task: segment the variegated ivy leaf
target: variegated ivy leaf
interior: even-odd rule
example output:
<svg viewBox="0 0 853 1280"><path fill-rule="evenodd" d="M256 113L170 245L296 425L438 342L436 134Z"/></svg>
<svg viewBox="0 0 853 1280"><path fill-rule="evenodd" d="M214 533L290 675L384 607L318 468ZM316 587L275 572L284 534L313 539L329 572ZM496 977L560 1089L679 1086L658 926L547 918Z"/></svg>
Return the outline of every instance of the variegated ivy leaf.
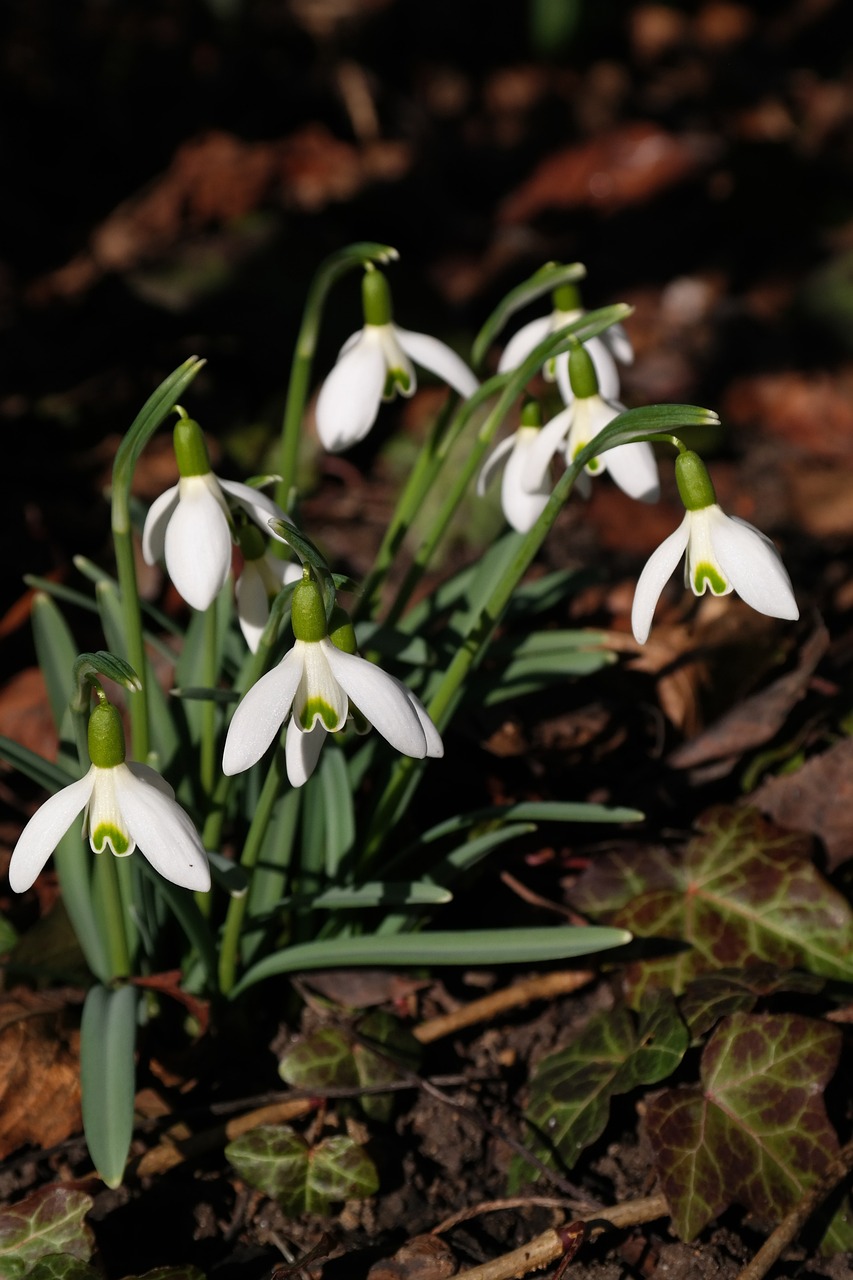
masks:
<svg viewBox="0 0 853 1280"><path fill-rule="evenodd" d="M346 1136L330 1137L312 1147L287 1125L263 1125L243 1135L226 1148L226 1156L241 1177L249 1184L277 1201L289 1213L328 1213L332 1203L371 1196L378 1188L378 1176L374 1164L363 1148Z"/></svg>
<svg viewBox="0 0 853 1280"><path fill-rule="evenodd" d="M825 1111L823 1090L836 1069L841 1039L839 1030L824 1022L792 1015L758 1015L738 1013L722 1021L703 1051L700 1085L665 1090L646 1102L645 1129L652 1147L658 1176L671 1208L673 1224L681 1238L690 1240L731 1204L742 1204L766 1224L776 1223L785 1216L820 1177L839 1149L837 1137ZM853 1221L842 1212L835 1220L825 1242L832 1248L849 1248L853 1242Z"/></svg>
<svg viewBox="0 0 853 1280"><path fill-rule="evenodd" d="M59 1186L41 1188L22 1201L0 1212L0 1273L4 1280L20 1280L41 1259L54 1254L64 1254L85 1263L90 1259L94 1250L94 1236L84 1219L92 1204L91 1198L80 1191Z"/></svg>
<svg viewBox="0 0 853 1280"><path fill-rule="evenodd" d="M599 858L570 891L573 904L587 916L631 930L634 936L661 939L661 954L631 964L625 979L633 1004L648 987L665 987L679 993L700 974L722 968L746 968L764 961L781 969L801 968L826 977L853 981L853 911L845 898L822 876L809 856L810 844L806 837L777 830L750 808L716 808L703 815L696 834L678 855L658 846L614 851Z"/></svg>

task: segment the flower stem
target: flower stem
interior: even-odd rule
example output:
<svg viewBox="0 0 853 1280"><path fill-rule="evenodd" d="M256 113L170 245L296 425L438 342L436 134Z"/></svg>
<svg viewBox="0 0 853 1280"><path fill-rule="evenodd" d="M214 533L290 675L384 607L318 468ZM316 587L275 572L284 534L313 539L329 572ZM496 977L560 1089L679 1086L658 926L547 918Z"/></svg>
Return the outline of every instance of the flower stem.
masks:
<svg viewBox="0 0 853 1280"><path fill-rule="evenodd" d="M211 697L202 703L199 770L202 794L206 802L211 800L215 789L217 772L216 738L217 716L217 706ZM202 686L213 690L216 684L218 669L217 653L218 643L217 613L219 605L218 596L205 611L205 628L202 673Z"/></svg>
<svg viewBox="0 0 853 1280"><path fill-rule="evenodd" d="M283 748L279 744L274 753L255 810L239 864L250 874L256 865L268 824L285 775ZM239 953L240 936L249 898L248 892L238 897L231 897L224 924L219 965L220 988L226 996L234 986Z"/></svg>
<svg viewBox="0 0 853 1280"><path fill-rule="evenodd" d="M280 477L275 496L280 506L287 511L292 510L296 491L296 477L300 434L324 305L329 292L338 279L351 270L373 261L386 262L399 256L394 248L366 241L349 246L330 256L318 269L309 288L292 361L280 443Z"/></svg>
<svg viewBox="0 0 853 1280"><path fill-rule="evenodd" d="M124 913L115 859L111 852L107 851L95 857L96 895L100 897L106 929L106 938L112 979L127 977L132 971L124 917Z"/></svg>

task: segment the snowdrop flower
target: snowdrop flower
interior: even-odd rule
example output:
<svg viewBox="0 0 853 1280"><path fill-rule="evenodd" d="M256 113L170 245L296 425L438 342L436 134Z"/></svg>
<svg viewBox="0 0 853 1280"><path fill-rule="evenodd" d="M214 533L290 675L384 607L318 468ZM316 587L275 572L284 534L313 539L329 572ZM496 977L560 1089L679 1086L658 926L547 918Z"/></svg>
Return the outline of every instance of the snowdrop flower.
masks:
<svg viewBox="0 0 853 1280"><path fill-rule="evenodd" d="M498 372L502 373L517 368L544 339L583 315L579 292L574 284L564 284L553 292L553 309L549 315L535 319L522 327L508 342L499 361ZM584 345L592 360L597 376L601 394L607 400L617 399L621 388L616 361L627 366L633 362L633 352L630 341L623 326L617 322L600 335L587 340ZM568 372L568 353L564 353L544 365L543 374L547 381L557 381L564 403L571 404L574 395Z"/></svg>
<svg viewBox="0 0 853 1280"><path fill-rule="evenodd" d="M284 585L298 580L303 575L300 566L291 561L283 560L268 549L268 543L255 525L247 524L238 530L238 539L244 559L243 567L236 582L235 593L238 621L248 647L253 654L257 651L262 633L269 619L271 603Z"/></svg>
<svg viewBox="0 0 853 1280"><path fill-rule="evenodd" d="M547 478L552 458L561 451L569 465L577 455L607 424L624 411L624 406L601 396L592 357L582 345L571 350L568 364L573 393L573 402L549 421L529 448L522 483L527 492L533 494L540 492ZM639 441L614 447L587 463L585 470L590 476L608 471L617 485L630 497L652 503L659 498L659 477L653 449L647 441Z"/></svg>
<svg viewBox="0 0 853 1280"><path fill-rule="evenodd" d="M246 770L260 759L289 717L285 751L288 778L293 786L301 786L313 772L327 734L342 729L350 713L358 713L371 723L398 752L417 758L443 756L442 740L417 697L401 683L355 653L355 636L348 619L338 623L333 614L333 632L329 635L322 594L316 582L306 575L294 592L291 616L295 643L278 666L260 679L239 704L229 727L224 750L223 771L229 776Z"/></svg>
<svg viewBox="0 0 853 1280"><path fill-rule="evenodd" d="M363 280L364 327L344 343L335 366L320 390L316 408L317 430L323 446L331 452L341 451L357 443L366 436L375 421L381 401L393 399L396 393L410 397L417 388L413 362L436 374L465 398L471 396L478 386L477 379L461 358L442 342L430 336L402 329L393 323L390 295L386 279L380 271L369 267Z"/></svg>
<svg viewBox="0 0 853 1280"><path fill-rule="evenodd" d="M83 833L96 855L108 849L116 856L128 856L137 848L163 877L184 888L207 892L211 883L206 853L191 820L177 803L170 785L154 770L140 763L125 763L124 736L119 712L105 699L93 708L89 721L88 738L91 767L84 777L49 798L29 821L15 847L8 872L11 889L20 893L30 887L64 834L81 812L83 816Z"/></svg>
<svg viewBox="0 0 853 1280"><path fill-rule="evenodd" d="M647 641L654 612L663 587L684 554L685 558L685 583L699 597L709 586L713 595L720 596L736 591L744 601L757 611L773 617L795 620L799 615L789 576L774 545L764 534L742 519L727 516L717 503L714 488L704 464L695 452L684 450L676 460L676 476L679 492L686 509L682 524L654 551L638 579L632 610L632 629L637 642Z"/></svg>
<svg viewBox="0 0 853 1280"><path fill-rule="evenodd" d="M528 400L522 410L520 426L516 433L499 444L486 461L480 472L477 482L477 494L482 497L492 479L503 468L501 487L501 504L506 521L518 532L525 533L534 525L547 504L551 490L546 466L537 488L532 493L523 486L530 454L541 432L541 412L537 401Z"/></svg>
<svg viewBox="0 0 853 1280"><path fill-rule="evenodd" d="M169 575L182 597L195 609L204 610L211 605L226 581L231 568L232 548L232 523L227 497L233 498L266 533L270 518L287 519L272 500L248 485L219 479L212 472L203 436L197 422L182 417L174 429L175 452L180 474L179 482L160 496L149 510L143 530L142 545L143 556L148 565L164 558Z"/></svg>

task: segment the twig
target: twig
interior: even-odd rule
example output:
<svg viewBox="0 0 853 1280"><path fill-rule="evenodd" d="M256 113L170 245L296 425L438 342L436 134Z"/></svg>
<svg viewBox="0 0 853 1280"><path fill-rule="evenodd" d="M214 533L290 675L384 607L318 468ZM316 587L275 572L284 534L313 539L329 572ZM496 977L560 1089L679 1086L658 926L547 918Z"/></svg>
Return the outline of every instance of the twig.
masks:
<svg viewBox="0 0 853 1280"><path fill-rule="evenodd" d="M517 1008L538 1000L546 1000L561 995L572 993L593 980L595 974L590 971L563 970L529 978L463 1006L449 1014L427 1020L415 1028L413 1034L422 1043L426 1044L478 1023L491 1020L510 1009Z"/></svg>
<svg viewBox="0 0 853 1280"><path fill-rule="evenodd" d="M543 1269L561 1257L565 1251L565 1243L559 1229L550 1229L520 1248L481 1265L457 1273L456 1280L517 1280L531 1272ZM670 1214L669 1207L664 1195L657 1195L622 1203L579 1219L590 1223L590 1236L597 1235L610 1228L620 1229L645 1223Z"/></svg>
<svg viewBox="0 0 853 1280"><path fill-rule="evenodd" d="M825 1199L853 1169L853 1140L843 1147L836 1158L831 1160L821 1180L805 1194L790 1213L782 1220L747 1266L739 1274L736 1280L762 1280L787 1247L793 1242L807 1221Z"/></svg>
<svg viewBox="0 0 853 1280"><path fill-rule="evenodd" d="M524 1196L484 1201L461 1210L442 1221L431 1229L430 1235L442 1234L463 1221L488 1213L531 1206L570 1209L574 1214L578 1209L578 1203L562 1198L539 1196Z"/></svg>

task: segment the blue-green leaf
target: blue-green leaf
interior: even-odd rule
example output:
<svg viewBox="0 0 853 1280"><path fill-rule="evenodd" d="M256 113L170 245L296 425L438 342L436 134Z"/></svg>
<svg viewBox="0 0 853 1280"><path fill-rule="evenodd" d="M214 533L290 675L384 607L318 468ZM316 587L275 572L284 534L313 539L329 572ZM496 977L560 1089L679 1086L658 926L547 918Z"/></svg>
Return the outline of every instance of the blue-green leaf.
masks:
<svg viewBox="0 0 853 1280"><path fill-rule="evenodd" d="M132 1137L135 1084L135 1061L137 991L129 984L113 990L97 984L87 994L81 1022L81 1071L82 1105L84 1131L91 1156L101 1178L111 1187L117 1187L121 1182Z"/></svg>

